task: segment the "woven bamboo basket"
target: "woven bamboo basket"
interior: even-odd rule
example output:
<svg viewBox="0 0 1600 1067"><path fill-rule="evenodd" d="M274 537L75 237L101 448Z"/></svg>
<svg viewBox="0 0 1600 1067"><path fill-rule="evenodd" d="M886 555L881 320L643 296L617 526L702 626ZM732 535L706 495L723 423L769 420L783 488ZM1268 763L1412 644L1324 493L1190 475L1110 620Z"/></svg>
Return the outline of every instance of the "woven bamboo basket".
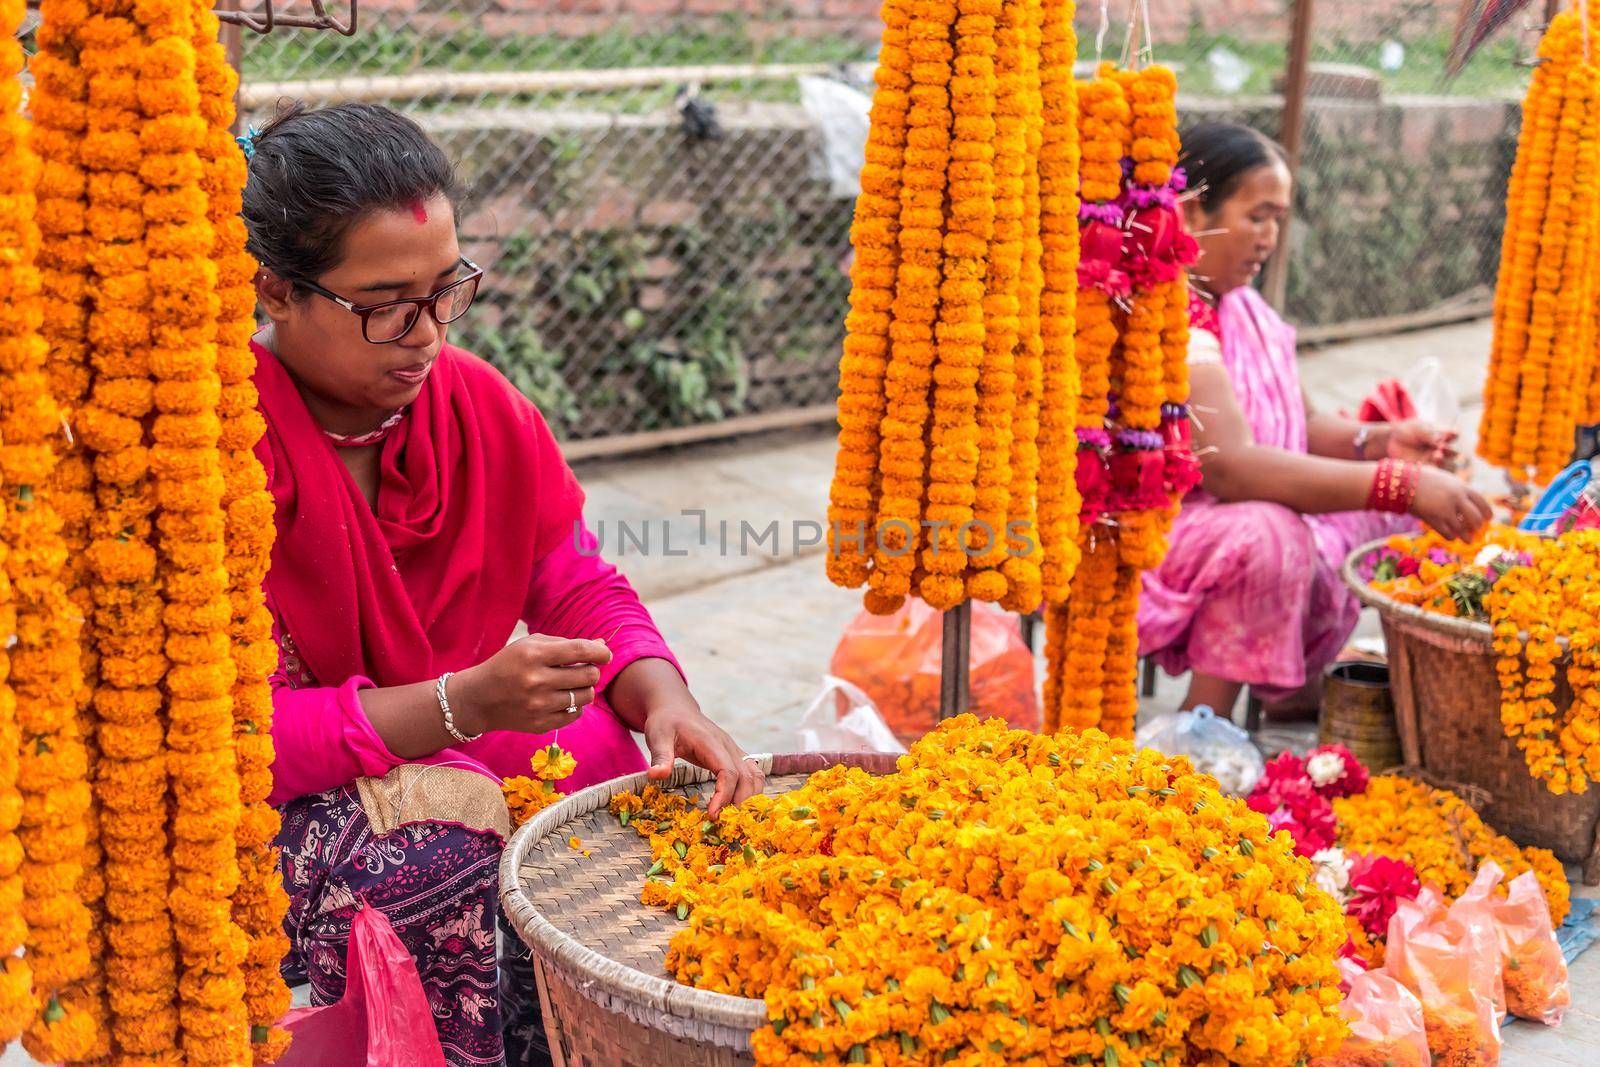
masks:
<svg viewBox="0 0 1600 1067"><path fill-rule="evenodd" d="M1556 796L1529 774L1521 751L1504 733L1500 719L1500 691L1489 624L1445 616L1392 600L1360 580L1358 566L1384 543L1375 542L1356 549L1345 563L1342 577L1359 599L1379 612L1388 649L1390 685L1403 761L1435 776L1477 787L1488 793L1481 813L1487 822L1521 844L1548 848L1565 862L1582 864L1585 884L1600 885L1600 788L1581 795ZM1574 698L1562 669L1553 698L1559 711L1565 711Z"/></svg>
<svg viewBox="0 0 1600 1067"><path fill-rule="evenodd" d="M611 796L642 789L649 781L643 773L596 785L565 798L533 817L513 834L501 857L501 900L510 925L532 951L540 1006L556 1067L746 1067L755 1063L750 1052L750 1034L767 1023L764 1002L701 990L677 983L664 970L667 943L684 924L673 915L638 903L650 861L647 843L630 827L623 827L607 810ZM815 771L839 764L858 766L874 774L893 772L897 756L886 754L823 754L761 756L768 794L776 795L798 788ZM663 787L704 800L715 784L709 773L680 763ZM578 850L569 845L571 836L581 840Z"/></svg>

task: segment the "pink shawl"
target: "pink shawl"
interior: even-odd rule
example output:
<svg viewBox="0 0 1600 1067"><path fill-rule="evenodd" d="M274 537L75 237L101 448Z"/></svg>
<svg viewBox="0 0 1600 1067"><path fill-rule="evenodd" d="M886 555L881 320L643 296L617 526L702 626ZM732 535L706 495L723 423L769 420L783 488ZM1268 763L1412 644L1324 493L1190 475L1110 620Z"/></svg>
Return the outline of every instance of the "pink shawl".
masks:
<svg viewBox="0 0 1600 1067"><path fill-rule="evenodd" d="M1219 308L1223 365L1228 374L1236 398L1250 426L1256 444L1305 454L1308 447L1304 400L1298 371L1295 330L1274 311L1254 288L1244 285L1224 295Z"/></svg>
<svg viewBox="0 0 1600 1067"><path fill-rule="evenodd" d="M537 410L486 363L447 344L409 414L383 444L377 506L369 507L328 439L318 427L285 369L269 351L252 342L258 363L255 379L268 429L257 449L275 499L277 536L266 586L268 598L315 677L332 686L360 674L385 687L417 682L475 665L503 646L521 616L536 564L572 534L582 512L583 494Z"/></svg>

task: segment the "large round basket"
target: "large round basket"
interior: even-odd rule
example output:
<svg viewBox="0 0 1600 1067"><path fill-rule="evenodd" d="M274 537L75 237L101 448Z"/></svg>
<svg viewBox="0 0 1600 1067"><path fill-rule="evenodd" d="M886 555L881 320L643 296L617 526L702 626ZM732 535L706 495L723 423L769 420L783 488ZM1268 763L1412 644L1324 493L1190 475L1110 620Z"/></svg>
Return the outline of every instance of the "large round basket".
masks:
<svg viewBox="0 0 1600 1067"><path fill-rule="evenodd" d="M1563 861L1582 864L1585 883L1600 884L1600 788L1581 795L1556 796L1529 774L1522 753L1503 731L1491 627L1487 623L1444 616L1396 601L1369 586L1359 575L1361 564L1384 544L1376 542L1357 548L1345 563L1342 578L1362 602L1378 610L1387 644L1394 707L1403 761L1436 777L1480 787L1490 796L1482 812L1487 822L1520 843L1551 849ZM1553 701L1564 712L1574 698L1561 669Z"/></svg>
<svg viewBox="0 0 1600 1067"><path fill-rule="evenodd" d="M645 840L607 811L611 796L642 789L649 779L642 773L593 786L557 802L516 830L504 851L500 867L501 899L510 924L532 951L539 1001L557 1067L726 1067L752 1065L750 1034L767 1022L764 1002L691 988L673 981L663 970L668 940L685 925L672 914L643 906L638 899L651 861ZM814 771L838 764L856 765L874 774L893 772L897 756L885 754L802 754L761 757L769 795L798 788ZM700 798L708 797L714 784L709 773L680 763L663 788Z"/></svg>

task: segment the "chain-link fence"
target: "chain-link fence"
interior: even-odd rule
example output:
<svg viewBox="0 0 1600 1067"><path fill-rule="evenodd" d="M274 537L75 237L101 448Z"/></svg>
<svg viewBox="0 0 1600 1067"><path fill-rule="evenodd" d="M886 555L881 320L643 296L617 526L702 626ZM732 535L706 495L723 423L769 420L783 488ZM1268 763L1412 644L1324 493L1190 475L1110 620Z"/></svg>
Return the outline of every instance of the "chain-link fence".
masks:
<svg viewBox="0 0 1600 1067"><path fill-rule="evenodd" d="M490 358L539 404L558 433L581 453L673 427L754 425L827 416L846 304L853 178L878 35L877 0L366 0L355 37L287 32L243 39L245 111L258 123L280 98L381 100L416 116L457 157L472 194L460 220L465 252L490 271L480 304L458 329L457 340ZM1525 27L1507 27L1451 82L1442 77L1459 0L1324 0L1317 4L1287 304L1290 316L1312 330L1479 301L1491 290L1529 42ZM1158 59L1178 67L1185 120L1227 116L1278 135L1293 0L1155 0L1101 4L1080 3L1081 58L1121 56L1131 12Z"/></svg>

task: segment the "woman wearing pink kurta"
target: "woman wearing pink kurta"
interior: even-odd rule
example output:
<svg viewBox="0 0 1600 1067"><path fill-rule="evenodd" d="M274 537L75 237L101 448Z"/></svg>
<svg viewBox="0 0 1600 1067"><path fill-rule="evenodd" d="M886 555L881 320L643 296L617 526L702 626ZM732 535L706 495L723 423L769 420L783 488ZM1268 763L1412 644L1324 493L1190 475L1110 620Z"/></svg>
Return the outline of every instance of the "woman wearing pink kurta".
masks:
<svg viewBox="0 0 1600 1067"><path fill-rule="evenodd" d="M469 309L482 273L461 255L455 232L455 187L449 161L415 124L384 108L348 105L311 112L292 110L246 141L250 164L244 207L251 251L261 263L256 294L270 324L257 338L255 383L267 429L258 449L275 503L276 541L265 591L281 653L274 683L274 802L282 813L281 864L289 896L287 976L310 983L314 1004L341 997L350 920L363 905L381 909L414 957L448 1063L504 1063L502 1025L512 1033L513 1062L537 1061L528 1040L538 1028L528 1010L503 1004L496 941L498 851L508 826L498 779L528 772L531 755L556 739L578 759L564 791L646 768L632 731L643 732L653 774L664 777L679 756L717 772L716 809L760 791L761 773L729 737L703 715L652 620L620 573L599 558L582 518L583 495L539 412L489 365L445 342L447 325ZM519 622L531 635L510 641Z"/></svg>
<svg viewBox="0 0 1600 1067"><path fill-rule="evenodd" d="M1351 547L1424 520L1447 536L1469 536L1490 517L1487 502L1441 468L1454 463L1453 434L1417 423L1360 423L1317 410L1300 390L1293 331L1249 285L1278 244L1279 224L1290 209L1290 180L1279 146L1247 127L1208 123L1184 135L1183 166L1196 197L1186 205L1188 228L1197 235L1202 255L1194 268L1190 360L1195 447L1204 473L1202 485L1185 500L1172 530L1167 558L1144 578L1139 618L1140 651L1171 673L1193 672L1184 706L1232 707L1246 684L1267 702L1269 713L1295 714L1314 706L1320 670L1335 658L1354 626L1359 608L1337 575Z"/></svg>

